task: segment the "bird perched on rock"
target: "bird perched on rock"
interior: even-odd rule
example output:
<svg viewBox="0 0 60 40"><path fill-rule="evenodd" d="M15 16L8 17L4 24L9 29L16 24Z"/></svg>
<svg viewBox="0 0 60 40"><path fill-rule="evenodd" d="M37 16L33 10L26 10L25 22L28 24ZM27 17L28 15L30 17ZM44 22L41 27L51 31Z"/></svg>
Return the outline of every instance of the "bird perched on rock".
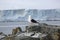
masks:
<svg viewBox="0 0 60 40"><path fill-rule="evenodd" d="M29 15L28 20L28 22L33 23L39 23L37 21L31 18L31 15Z"/></svg>

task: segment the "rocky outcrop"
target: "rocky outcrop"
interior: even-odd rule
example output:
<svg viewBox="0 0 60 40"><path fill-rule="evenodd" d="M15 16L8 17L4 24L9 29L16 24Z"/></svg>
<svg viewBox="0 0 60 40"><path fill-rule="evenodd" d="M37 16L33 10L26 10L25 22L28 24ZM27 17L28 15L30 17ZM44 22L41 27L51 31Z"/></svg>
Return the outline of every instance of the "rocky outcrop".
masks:
<svg viewBox="0 0 60 40"><path fill-rule="evenodd" d="M16 28L12 30L12 35L16 35L17 33L22 32L22 29L19 27Z"/></svg>

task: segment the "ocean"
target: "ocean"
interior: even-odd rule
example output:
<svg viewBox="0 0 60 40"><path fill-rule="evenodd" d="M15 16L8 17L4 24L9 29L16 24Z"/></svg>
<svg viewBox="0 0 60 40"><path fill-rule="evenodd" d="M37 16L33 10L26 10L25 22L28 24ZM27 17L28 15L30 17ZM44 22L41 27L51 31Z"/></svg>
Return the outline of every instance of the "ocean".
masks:
<svg viewBox="0 0 60 40"><path fill-rule="evenodd" d="M6 34L11 34L12 33L12 29L16 28L17 27L21 27L24 32L25 28L25 27L29 25L30 23L26 21L22 21L24 22L0 22L0 32L2 32ZM56 25L60 26L60 21L39 21L39 23L45 23L51 25Z"/></svg>

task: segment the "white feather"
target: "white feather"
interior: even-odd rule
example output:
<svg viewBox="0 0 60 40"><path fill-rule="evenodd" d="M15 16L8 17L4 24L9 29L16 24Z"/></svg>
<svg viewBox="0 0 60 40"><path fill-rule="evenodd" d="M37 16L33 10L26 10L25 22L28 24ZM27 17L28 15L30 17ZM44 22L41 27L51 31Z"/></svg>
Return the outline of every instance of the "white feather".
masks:
<svg viewBox="0 0 60 40"><path fill-rule="evenodd" d="M29 15L28 18L28 22L31 22L31 15Z"/></svg>

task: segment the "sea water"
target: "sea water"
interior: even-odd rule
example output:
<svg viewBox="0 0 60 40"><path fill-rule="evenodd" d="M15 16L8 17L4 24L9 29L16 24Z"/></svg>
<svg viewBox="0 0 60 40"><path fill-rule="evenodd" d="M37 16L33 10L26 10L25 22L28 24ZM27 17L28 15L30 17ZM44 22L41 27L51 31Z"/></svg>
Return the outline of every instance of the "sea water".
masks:
<svg viewBox="0 0 60 40"><path fill-rule="evenodd" d="M2 32L6 34L11 34L12 33L12 29L16 28L17 27L22 27L20 28L24 31L26 26L30 25L29 24L29 22L25 21L21 22L0 22L0 32ZM39 21L39 23L46 23L50 25L56 25L60 26L60 21Z"/></svg>

